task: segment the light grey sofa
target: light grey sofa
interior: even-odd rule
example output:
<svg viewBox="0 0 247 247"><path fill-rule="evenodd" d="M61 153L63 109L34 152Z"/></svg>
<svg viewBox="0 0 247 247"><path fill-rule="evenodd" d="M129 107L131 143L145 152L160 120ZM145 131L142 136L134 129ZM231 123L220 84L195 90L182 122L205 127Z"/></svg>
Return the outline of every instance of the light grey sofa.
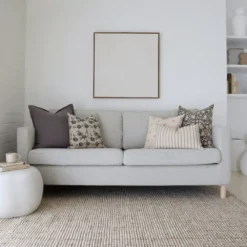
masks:
<svg viewBox="0 0 247 247"><path fill-rule="evenodd" d="M178 149L143 149L146 137L148 126L149 116L168 117L176 116L178 111L152 112L131 112L109 111L76 111L76 115L80 117L85 117L97 112L99 116L104 143L107 148L99 149L32 149L35 138L35 132L33 127L22 127L18 129L17 148L23 159L25 161L39 169L43 177L44 183L48 185L140 185L156 186L179 185L221 185L221 196L225 198L225 185L229 183L230 179L230 167L229 136L227 128L213 126L213 141L215 148L211 148L200 150Z"/></svg>

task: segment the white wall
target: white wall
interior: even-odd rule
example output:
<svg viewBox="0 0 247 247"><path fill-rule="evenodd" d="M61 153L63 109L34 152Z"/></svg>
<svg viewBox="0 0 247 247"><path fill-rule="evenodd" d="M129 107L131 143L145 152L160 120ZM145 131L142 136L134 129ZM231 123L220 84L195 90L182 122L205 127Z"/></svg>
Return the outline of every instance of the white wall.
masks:
<svg viewBox="0 0 247 247"><path fill-rule="evenodd" d="M226 124L226 59L225 0L127 0L123 1L109 0L27 0L26 67L26 96L25 108L29 104L34 104L46 108L58 108L70 102L74 103L76 108L93 109L150 110L161 110L177 108L179 104L189 108L203 108L215 102L215 124ZM160 99L156 100L124 99L93 99L93 34L97 31L141 31L160 32L160 91ZM26 120L30 116L26 110Z"/></svg>
<svg viewBox="0 0 247 247"><path fill-rule="evenodd" d="M4 153L16 150L16 131L17 127L22 126L24 119L24 85L25 41L25 21L26 9L25 0L0 0L0 28L1 32L0 45L0 102L1 109L0 118L0 161L4 159Z"/></svg>

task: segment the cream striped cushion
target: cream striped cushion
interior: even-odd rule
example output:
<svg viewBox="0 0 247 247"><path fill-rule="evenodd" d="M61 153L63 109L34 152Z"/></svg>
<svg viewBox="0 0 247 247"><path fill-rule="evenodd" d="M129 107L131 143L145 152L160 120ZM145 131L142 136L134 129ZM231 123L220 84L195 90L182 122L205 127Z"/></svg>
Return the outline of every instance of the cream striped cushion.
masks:
<svg viewBox="0 0 247 247"><path fill-rule="evenodd" d="M192 125L180 128L176 130L176 129L162 125L157 125L156 134L156 138L154 148L161 149L203 149L200 140L199 127L198 123L197 125Z"/></svg>
<svg viewBox="0 0 247 247"><path fill-rule="evenodd" d="M154 145L156 137L156 129L157 125L164 125L177 129L180 127L181 127L183 120L184 116L182 115L180 116L173 117L171 118L167 118L165 119L157 117L151 116L149 118L149 122L148 131L144 148L147 149L152 149Z"/></svg>

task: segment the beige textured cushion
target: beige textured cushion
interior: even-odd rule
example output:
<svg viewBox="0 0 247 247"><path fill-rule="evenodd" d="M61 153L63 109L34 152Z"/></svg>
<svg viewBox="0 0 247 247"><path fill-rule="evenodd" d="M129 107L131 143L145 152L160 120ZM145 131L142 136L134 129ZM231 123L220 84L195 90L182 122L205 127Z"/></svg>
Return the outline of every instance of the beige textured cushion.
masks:
<svg viewBox="0 0 247 247"><path fill-rule="evenodd" d="M144 148L146 149L150 149L154 148L155 141L156 137L156 130L157 124L163 125L177 129L180 127L181 127L183 121L184 115L164 119L162 118L151 116L149 118L149 124L148 131Z"/></svg>
<svg viewBox="0 0 247 247"><path fill-rule="evenodd" d="M157 125L156 139L155 142L155 148L164 149L203 149L201 144L199 130L199 126L198 124L196 125L192 125L180 128L178 130L162 125Z"/></svg>
<svg viewBox="0 0 247 247"><path fill-rule="evenodd" d="M76 116L68 113L69 136L70 148L102 148L104 147L100 129L100 125L99 123L98 116L95 114L90 116L83 119Z"/></svg>

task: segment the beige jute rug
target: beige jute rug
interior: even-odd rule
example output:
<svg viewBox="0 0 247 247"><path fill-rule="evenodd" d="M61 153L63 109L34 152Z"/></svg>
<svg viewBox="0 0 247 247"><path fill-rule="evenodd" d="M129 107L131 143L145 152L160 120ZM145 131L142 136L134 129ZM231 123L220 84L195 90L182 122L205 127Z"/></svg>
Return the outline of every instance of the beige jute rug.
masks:
<svg viewBox="0 0 247 247"><path fill-rule="evenodd" d="M0 246L13 247L45 246L54 247L77 247L81 246L90 247L164 247L202 247L220 247L247 247L247 205L230 195L224 200L219 199L219 187L46 187L41 205L36 212L28 216L17 218L0 220Z"/></svg>

